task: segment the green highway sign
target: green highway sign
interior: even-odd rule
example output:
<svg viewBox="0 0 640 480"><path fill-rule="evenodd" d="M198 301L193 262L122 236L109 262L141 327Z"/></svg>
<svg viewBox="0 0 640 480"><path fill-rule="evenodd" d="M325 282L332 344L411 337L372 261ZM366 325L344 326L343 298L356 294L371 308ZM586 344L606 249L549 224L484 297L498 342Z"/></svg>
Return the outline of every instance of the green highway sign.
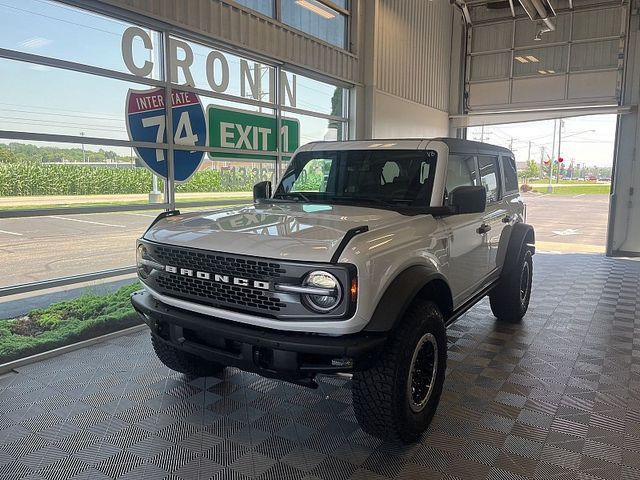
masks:
<svg viewBox="0 0 640 480"><path fill-rule="evenodd" d="M212 159L235 159L258 160L264 159L273 160L275 156L277 140L276 133L276 117L272 115L254 112L249 112L231 108L210 105L207 109L209 147L239 150L238 153L208 153ZM300 131L298 119L282 118L280 136L283 154L292 153L298 148L300 139ZM242 151L265 151L266 154L246 153Z"/></svg>

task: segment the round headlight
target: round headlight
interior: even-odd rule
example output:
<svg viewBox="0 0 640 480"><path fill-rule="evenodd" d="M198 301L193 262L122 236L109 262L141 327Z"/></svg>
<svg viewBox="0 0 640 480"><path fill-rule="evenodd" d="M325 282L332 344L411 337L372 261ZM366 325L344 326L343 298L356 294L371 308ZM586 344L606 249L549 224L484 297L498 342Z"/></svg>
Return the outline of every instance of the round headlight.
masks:
<svg viewBox="0 0 640 480"><path fill-rule="evenodd" d="M342 297L342 288L337 278L330 273L323 271L314 271L307 276L304 282L304 286L324 290L324 292L317 294L305 294L304 297L309 306L314 310L322 313L330 311L340 304Z"/></svg>

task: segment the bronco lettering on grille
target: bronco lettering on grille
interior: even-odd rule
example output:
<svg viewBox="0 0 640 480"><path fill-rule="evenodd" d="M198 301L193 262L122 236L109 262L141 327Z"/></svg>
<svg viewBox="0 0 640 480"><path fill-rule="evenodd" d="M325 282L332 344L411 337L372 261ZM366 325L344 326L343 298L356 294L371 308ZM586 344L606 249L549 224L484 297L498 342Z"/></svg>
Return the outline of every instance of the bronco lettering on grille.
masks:
<svg viewBox="0 0 640 480"><path fill-rule="evenodd" d="M230 284L246 287L250 287L263 290L270 290L270 283L268 282L254 280L237 277L232 277L228 275L223 275L207 272L167 265L165 265L165 272L212 281L217 283Z"/></svg>

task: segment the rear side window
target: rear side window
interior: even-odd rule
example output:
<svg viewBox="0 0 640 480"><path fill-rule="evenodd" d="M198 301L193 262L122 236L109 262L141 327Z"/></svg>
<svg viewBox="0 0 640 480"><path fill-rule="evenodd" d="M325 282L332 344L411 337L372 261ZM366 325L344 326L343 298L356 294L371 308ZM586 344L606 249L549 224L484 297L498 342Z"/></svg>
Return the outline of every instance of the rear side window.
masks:
<svg viewBox="0 0 640 480"><path fill-rule="evenodd" d="M498 201L501 195L500 188L500 181L498 165L498 158L491 156L478 156L478 161L481 183L485 187L487 194L487 203Z"/></svg>
<svg viewBox="0 0 640 480"><path fill-rule="evenodd" d="M446 181L445 202L447 199L449 194L456 188L462 186L477 186L478 184L475 160L473 155L450 154L448 159Z"/></svg>
<svg viewBox="0 0 640 480"><path fill-rule="evenodd" d="M513 158L501 156L502 161L504 177L505 185L505 192L513 192L518 190L518 183L516 166L515 162Z"/></svg>

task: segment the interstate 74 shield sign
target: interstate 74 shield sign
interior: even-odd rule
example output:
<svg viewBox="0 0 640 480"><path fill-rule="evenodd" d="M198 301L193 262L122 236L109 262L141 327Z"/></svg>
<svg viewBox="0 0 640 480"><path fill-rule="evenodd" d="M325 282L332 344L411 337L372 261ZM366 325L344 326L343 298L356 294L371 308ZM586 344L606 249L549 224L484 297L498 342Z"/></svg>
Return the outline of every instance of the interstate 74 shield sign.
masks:
<svg viewBox="0 0 640 480"><path fill-rule="evenodd" d="M166 130L165 99L165 88L156 88L144 91L130 89L127 94L126 107L126 120L129 137L132 141L167 143ZM172 89L172 117L174 141L175 145L187 145L206 146L207 134L205 116L203 108L198 97L194 93ZM189 179L198 168L204 156L204 152L178 149L174 149L174 177L177 182L183 182ZM167 179L167 150L159 149L134 147L138 156L153 173Z"/></svg>

